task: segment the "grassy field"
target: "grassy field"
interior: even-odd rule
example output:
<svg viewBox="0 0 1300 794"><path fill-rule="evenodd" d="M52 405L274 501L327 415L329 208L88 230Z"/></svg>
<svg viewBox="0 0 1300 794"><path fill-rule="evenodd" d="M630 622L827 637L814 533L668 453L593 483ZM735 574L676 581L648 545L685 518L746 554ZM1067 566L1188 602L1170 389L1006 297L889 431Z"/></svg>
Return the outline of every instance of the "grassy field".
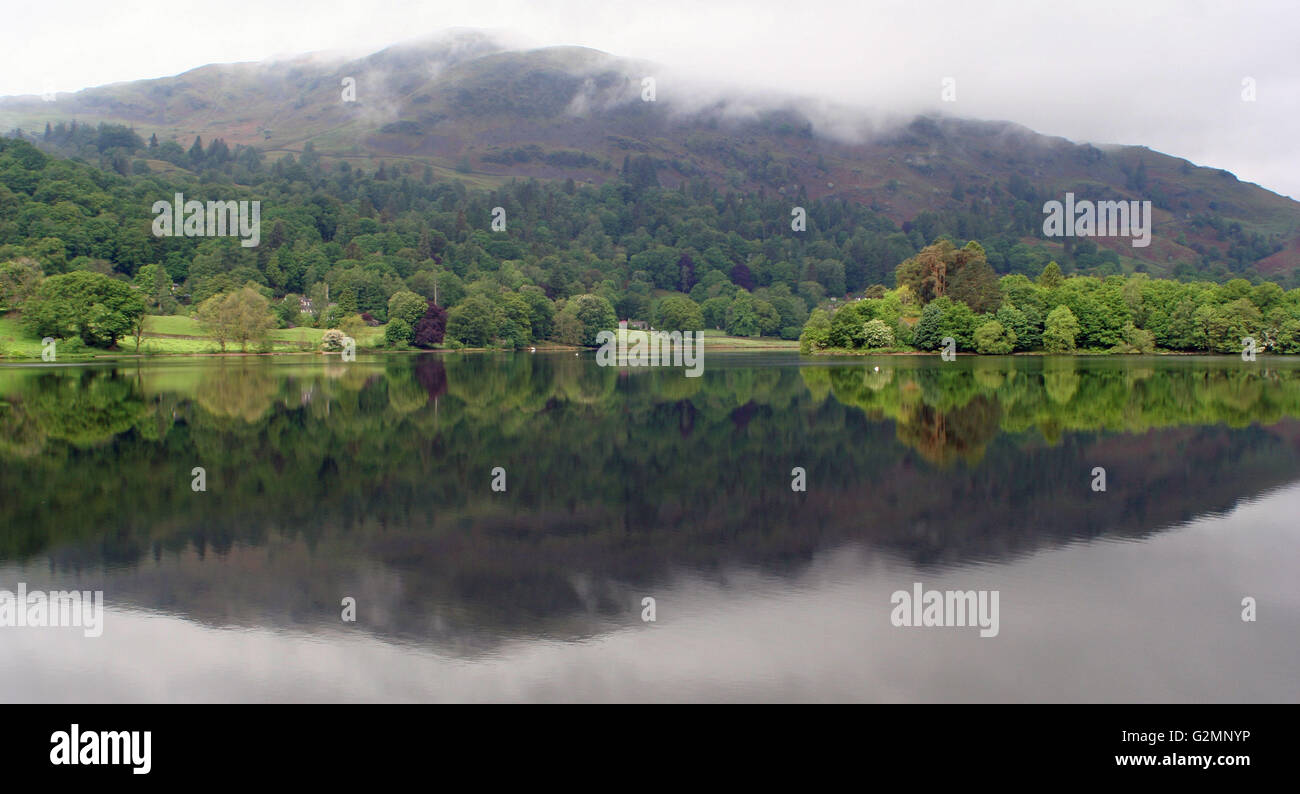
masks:
<svg viewBox="0 0 1300 794"><path fill-rule="evenodd" d="M774 337L741 337L727 335L721 331L713 330L706 330L702 332L705 338L705 347L709 349L784 349L797 350L799 346L798 340L785 340Z"/></svg>
<svg viewBox="0 0 1300 794"><path fill-rule="evenodd" d="M42 347L40 340L29 336L22 328L15 315L0 317L0 356L9 357L27 357L40 358Z"/></svg>
<svg viewBox="0 0 1300 794"><path fill-rule="evenodd" d="M279 329L271 331L269 335L272 340L297 343L307 343L314 347L319 346L324 333L324 329L305 327L299 327L291 329ZM356 343L359 348L376 347L383 342L385 327L381 326L363 328L356 336Z"/></svg>
<svg viewBox="0 0 1300 794"><path fill-rule="evenodd" d="M319 329L307 327L297 327L290 329L279 329L271 331L269 335L273 340L315 345L319 345L323 337L324 329ZM364 346L363 341L370 335L366 334L357 340L359 345Z"/></svg>
<svg viewBox="0 0 1300 794"><path fill-rule="evenodd" d="M179 316L150 316L146 318L145 330L146 338L159 335L194 337L209 339L201 325L191 317ZM299 327L290 329L274 329L267 336L276 344L274 349L301 349L318 347L324 334L324 329L305 327ZM357 346L362 348L373 347L382 342L384 326L364 328L356 337ZM193 340L157 339L158 342L195 341ZM176 352L190 352L178 347Z"/></svg>
<svg viewBox="0 0 1300 794"><path fill-rule="evenodd" d="M219 343L207 335L201 325L192 318L183 316L147 316L145 322L145 333L139 353L149 355L188 355L221 353ZM16 315L0 317L0 358L39 358L42 350L40 340L29 336L22 328ZM712 350L792 350L798 348L798 341L730 336L716 330L702 331L706 348ZM268 334L272 352L301 352L318 350L324 333L323 329L300 327L289 329L275 329ZM366 328L357 335L357 348L378 348L383 342L384 326ZM131 354L136 352L134 337L120 339L116 351L87 350L77 353L76 357ZM630 330L625 332L625 344L638 337L645 337L647 332ZM242 352L239 344L228 344L226 352ZM262 352L258 345L250 345L247 352Z"/></svg>
<svg viewBox="0 0 1300 794"><path fill-rule="evenodd" d="M146 336L141 340L140 353L152 355L175 355L213 353L220 352L219 344L213 341L204 339L181 339L152 337ZM118 346L122 352L135 354L135 341L133 337L119 341ZM237 346L231 349L238 350Z"/></svg>
<svg viewBox="0 0 1300 794"><path fill-rule="evenodd" d="M200 326L193 318L181 316L147 316L145 320L145 334L161 334L203 336L204 334Z"/></svg>
<svg viewBox="0 0 1300 794"><path fill-rule="evenodd" d="M717 330L707 330L700 332L704 339L704 348L712 350L721 350L798 349L798 340L786 340L770 337L747 337L731 336ZM646 331L629 329L616 331L624 345L630 344L639 339L644 340L650 333Z"/></svg>
<svg viewBox="0 0 1300 794"><path fill-rule="evenodd" d="M188 355L221 353L220 344L205 333L204 329L193 318L182 316L146 316L144 333L139 352L148 355ZM40 358L42 351L41 340L26 334L17 315L0 316L0 358ZM312 328L275 329L268 334L272 352L300 352L318 350L325 330ZM117 351L84 349L76 353L61 352L60 356L83 358L109 355L136 354L134 337L119 339ZM357 348L374 348L383 342L384 327L366 327L357 337ZM239 344L227 344L227 352L242 352ZM250 344L247 352L260 352L258 344Z"/></svg>

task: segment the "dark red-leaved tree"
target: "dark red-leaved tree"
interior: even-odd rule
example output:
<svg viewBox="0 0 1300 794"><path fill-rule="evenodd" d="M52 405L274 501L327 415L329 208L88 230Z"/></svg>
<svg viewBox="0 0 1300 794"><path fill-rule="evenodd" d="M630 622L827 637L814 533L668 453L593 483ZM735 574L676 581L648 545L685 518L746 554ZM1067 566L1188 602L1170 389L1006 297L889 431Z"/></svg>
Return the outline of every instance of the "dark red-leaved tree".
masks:
<svg viewBox="0 0 1300 794"><path fill-rule="evenodd" d="M753 275L751 271L743 262L732 267L730 271L730 280L737 285L749 291L754 291L755 283Z"/></svg>
<svg viewBox="0 0 1300 794"><path fill-rule="evenodd" d="M679 290L688 294L696 282L695 271L695 265L692 258L686 253L682 253L677 263L678 273L680 274L679 283Z"/></svg>
<svg viewBox="0 0 1300 794"><path fill-rule="evenodd" d="M416 347L425 348L430 348L443 342L447 317L445 309L428 300L426 313L414 325L412 342Z"/></svg>

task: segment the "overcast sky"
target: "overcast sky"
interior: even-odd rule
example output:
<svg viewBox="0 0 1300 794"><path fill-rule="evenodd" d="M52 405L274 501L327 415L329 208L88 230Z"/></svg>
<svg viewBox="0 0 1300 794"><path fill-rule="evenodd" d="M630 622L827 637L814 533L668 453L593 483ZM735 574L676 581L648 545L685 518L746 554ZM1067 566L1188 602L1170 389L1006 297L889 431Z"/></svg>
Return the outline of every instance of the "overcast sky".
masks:
<svg viewBox="0 0 1300 794"><path fill-rule="evenodd" d="M937 109L959 116L1011 120L1045 133L1096 143L1140 144L1202 164L1229 169L1243 179L1300 199L1300 5L1291 0L1104 0L1070 6L1057 2L882 0L607 0L585 3L568 0L226 0L172 4L134 0L9 3L0 33L0 95L69 91L114 82L172 75L204 64L249 60L321 50L373 51L389 44L460 26L512 32L534 45L576 44L657 62L718 82L825 97L854 105L906 110ZM940 102L942 80L955 80L956 102ZM1245 79L1254 80L1255 102L1242 99Z"/></svg>

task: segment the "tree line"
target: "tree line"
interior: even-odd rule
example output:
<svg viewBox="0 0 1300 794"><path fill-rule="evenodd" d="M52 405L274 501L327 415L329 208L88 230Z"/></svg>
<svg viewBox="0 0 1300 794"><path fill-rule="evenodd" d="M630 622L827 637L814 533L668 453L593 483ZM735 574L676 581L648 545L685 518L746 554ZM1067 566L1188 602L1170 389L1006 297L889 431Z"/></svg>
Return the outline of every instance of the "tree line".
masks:
<svg viewBox="0 0 1300 794"><path fill-rule="evenodd" d="M54 151L78 153L74 159L50 156L23 139L0 138L0 310L22 310L48 280L86 271L126 285L143 304L142 314L114 297L120 316L71 323L84 301L24 313L45 318L38 333L70 334L93 346L107 346L138 327L140 314L214 315L199 308L217 296L229 315L252 318L246 326L342 328L383 324L386 344L518 347L549 339L581 345L614 319L642 320L656 327L797 338L849 295L883 299L886 283L907 284L918 303L899 304L900 325L886 312L872 331L873 343L911 346L916 331L951 323L973 346L974 332L940 302L926 323L918 313L943 296L981 315L1001 311L1001 288L987 274L1036 277L1051 260L1044 247L1023 243L1014 222L993 213L981 220L923 211L901 227L871 208L841 200L722 191L700 177L671 190L659 186L653 161L629 156L617 178L599 186L517 180L491 190L471 190L458 180L435 180L429 167L379 161L372 171L343 161L326 162L310 144L271 163L253 148L197 139L184 151L176 142L143 141L129 128L53 125L45 136ZM265 226L261 246L244 248L231 238L153 237L151 204L179 192L199 201L261 200ZM982 230L980 264L964 270L954 259L952 295L934 295L930 240ZM1067 264L1076 276L1109 283L1119 263L1082 241ZM1006 346L1009 323L1019 339L1011 345L1037 344L1033 321L1002 318L1003 333L986 332L988 350ZM64 288L58 281L40 296L107 296L120 290L80 276ZM114 156L175 164L177 169L115 168ZM1081 347L1094 347L1099 336L1073 306ZM807 230L791 231L788 217L794 200L807 210ZM1044 331L1051 307L1014 300L1013 310L1040 312ZM505 211L506 231L491 231L494 207ZM898 262L918 272L897 282ZM1134 316L1134 328L1159 332ZM392 324L394 299L405 309ZM239 343L245 330L228 332Z"/></svg>
<svg viewBox="0 0 1300 794"><path fill-rule="evenodd" d="M996 275L976 240L959 247L943 238L902 262L897 268L895 289L873 288L862 298L828 309L814 309L800 336L802 351L937 350L951 337L957 350L986 354L1040 351L1051 353L1089 352L1148 353L1158 350L1224 353L1242 352L1252 339L1257 351L1286 354L1300 353L1300 288L1285 291L1273 281L1255 284L1240 278L1221 284L1151 278L1147 274L1065 277L1057 263L1049 262L1035 280L1021 274Z"/></svg>

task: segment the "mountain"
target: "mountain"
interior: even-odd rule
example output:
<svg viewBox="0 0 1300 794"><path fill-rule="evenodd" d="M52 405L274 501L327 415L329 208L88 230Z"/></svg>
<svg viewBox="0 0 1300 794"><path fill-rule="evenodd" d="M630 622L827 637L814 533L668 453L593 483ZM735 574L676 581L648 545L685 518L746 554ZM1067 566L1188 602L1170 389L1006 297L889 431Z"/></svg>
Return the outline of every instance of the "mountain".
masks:
<svg viewBox="0 0 1300 794"><path fill-rule="evenodd" d="M115 123L188 147L196 136L255 147L270 155L301 152L309 141L323 159L377 167L380 162L412 161L431 166L436 175L487 188L517 177L600 183L617 177L630 162L665 187L701 178L723 189L790 196L791 202L832 197L864 204L929 240L938 229L956 229L971 237L1001 233L1044 248L1066 261L1079 253L1042 236L1043 203L1069 193L1096 200L1152 200L1154 229L1150 247L1134 248L1126 237L1096 238L1096 244L1118 255L1118 267L1168 275L1226 278L1239 272L1283 280L1300 276L1300 204L1222 171L1139 146L1099 146L1043 135L1013 123L928 115L911 117L836 106L800 97L776 97L697 85L651 65L580 47L510 49L481 32L463 31L353 59L316 54L271 62L205 66L173 77L116 84L60 95L50 103L31 96L0 98L0 129L42 130L48 122ZM644 77L655 76L654 101L643 101Z"/></svg>

